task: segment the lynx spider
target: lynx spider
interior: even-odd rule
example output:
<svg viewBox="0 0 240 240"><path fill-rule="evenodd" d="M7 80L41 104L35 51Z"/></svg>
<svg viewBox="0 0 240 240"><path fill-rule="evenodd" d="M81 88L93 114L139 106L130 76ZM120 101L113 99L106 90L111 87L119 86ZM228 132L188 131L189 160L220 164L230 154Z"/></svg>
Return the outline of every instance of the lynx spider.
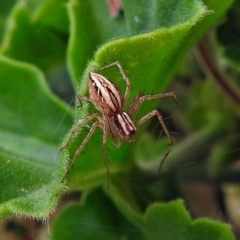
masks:
<svg viewBox="0 0 240 240"><path fill-rule="evenodd" d="M116 66L120 72L126 84L126 88L124 97L116 85L105 77L95 72L89 72L89 97L77 95L79 102L83 101L87 101L93 104L100 113L94 113L88 116L71 131L70 136L66 144L61 149L61 150L67 147L82 127L94 119L97 119L92 125L89 132L79 147L76 151L66 172L63 179L63 181L72 167L75 161L97 128L103 129L103 148L105 156L105 161L108 183L109 188L109 162L107 156L107 137L109 136L117 140L117 147L121 148L121 141L132 142L136 140L136 129L151 118L156 115L168 139L169 145L167 151L162 159L160 163L159 169L159 173L163 164L170 152L172 144L172 139L161 115L158 110L154 110L144 116L134 124L136 116L141 105L144 101L169 97L173 97L176 103L177 99L174 92L170 92L156 95L144 95L141 93L134 98L127 111L123 111L123 108L128 104L131 87L131 84L129 79L124 72L122 67L118 61L116 61L101 68L97 71Z"/></svg>

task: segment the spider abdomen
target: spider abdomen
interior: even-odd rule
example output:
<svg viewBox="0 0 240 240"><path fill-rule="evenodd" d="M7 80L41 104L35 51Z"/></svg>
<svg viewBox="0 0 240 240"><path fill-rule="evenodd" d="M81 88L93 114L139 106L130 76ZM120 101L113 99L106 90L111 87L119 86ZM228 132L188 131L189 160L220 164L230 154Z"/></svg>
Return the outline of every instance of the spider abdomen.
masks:
<svg viewBox="0 0 240 240"><path fill-rule="evenodd" d="M115 114L113 118L114 120L115 125L119 135L120 139L124 141L129 141L134 140L133 138L135 137L136 129L136 128L133 122L129 116L126 112L120 112L122 113Z"/></svg>

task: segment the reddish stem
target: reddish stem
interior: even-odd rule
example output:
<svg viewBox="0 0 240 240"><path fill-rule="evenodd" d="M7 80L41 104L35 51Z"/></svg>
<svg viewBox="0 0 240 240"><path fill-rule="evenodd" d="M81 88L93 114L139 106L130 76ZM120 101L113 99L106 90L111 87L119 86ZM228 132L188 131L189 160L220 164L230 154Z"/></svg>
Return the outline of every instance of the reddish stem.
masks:
<svg viewBox="0 0 240 240"><path fill-rule="evenodd" d="M198 56L203 68L207 74L211 76L211 77L220 87L239 108L240 106L240 93L237 87L233 85L231 81L226 75L219 67L213 55L214 55L212 50L207 40L203 40L199 41L197 45L197 52Z"/></svg>

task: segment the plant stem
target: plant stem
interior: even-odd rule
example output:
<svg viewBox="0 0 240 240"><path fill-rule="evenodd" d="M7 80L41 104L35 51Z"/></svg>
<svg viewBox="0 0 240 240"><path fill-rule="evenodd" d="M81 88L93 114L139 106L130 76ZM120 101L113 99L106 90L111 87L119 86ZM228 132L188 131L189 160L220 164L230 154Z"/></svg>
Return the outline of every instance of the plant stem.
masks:
<svg viewBox="0 0 240 240"><path fill-rule="evenodd" d="M206 73L208 75L215 81L218 85L229 97L237 106L239 109L240 107L240 91L232 82L228 77L220 68L217 62L214 57L215 55L211 48L209 44L209 42L206 38L201 40L200 40L197 45L197 55L198 59L200 62L203 69Z"/></svg>

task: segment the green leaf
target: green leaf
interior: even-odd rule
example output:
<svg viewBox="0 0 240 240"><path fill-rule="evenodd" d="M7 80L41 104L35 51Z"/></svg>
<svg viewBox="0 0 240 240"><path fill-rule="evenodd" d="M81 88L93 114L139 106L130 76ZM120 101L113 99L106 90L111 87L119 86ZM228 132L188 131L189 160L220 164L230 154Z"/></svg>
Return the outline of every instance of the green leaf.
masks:
<svg viewBox="0 0 240 240"><path fill-rule="evenodd" d="M99 188L98 190L93 191L86 196L82 204L72 204L61 213L57 220L53 223L52 238L54 240L67 240L65 239L78 240L80 235L82 239L107 239L127 239L142 239L142 235L138 228L128 221L124 217L117 209L113 204L104 194Z"/></svg>
<svg viewBox="0 0 240 240"><path fill-rule="evenodd" d="M233 4L234 0L221 0L221 3L220 1L210 0L203 0L203 2L207 7L209 11L208 12L209 14L203 19L201 21L198 26L195 37L200 38L198 37L202 37L205 33L215 25L216 25L217 21L220 20L225 13L232 4Z"/></svg>
<svg viewBox="0 0 240 240"><path fill-rule="evenodd" d="M62 212L58 219L53 223L53 235L52 239L78 239L80 235L82 239L92 239L99 238L103 239L107 237L109 239L118 239L122 238L129 239L184 239L199 239L199 235L203 239L209 239L216 240L220 239L229 240L234 239L229 225L212 221L208 219L200 219L193 221L190 217L183 204L182 199L165 204L161 203L155 203L151 205L144 214L138 216L137 221L135 215L132 210L132 208L128 208L125 201L119 199L117 203L115 200L116 208L113 204L102 192L101 190L96 190L87 195L82 204L72 204ZM117 210L122 203L120 210L123 210L122 214ZM126 220L123 215L128 216ZM116 197L116 194L109 194Z"/></svg>
<svg viewBox="0 0 240 240"><path fill-rule="evenodd" d="M6 20L8 13L9 15L9 11L10 11L13 4L16 0L10 0L8 1L0 1L0 30L1 28L0 35L0 44L1 44L4 33L4 28L6 24Z"/></svg>
<svg viewBox="0 0 240 240"><path fill-rule="evenodd" d="M144 217L144 221L143 225L144 231L148 239L164 239L168 240L173 239L198 239L201 235L201 239L205 239L220 240L220 239L227 240L234 239L232 234L230 225L225 224L212 221L208 219L200 219L192 221L188 213L184 208L182 200L178 200L166 204L156 203L151 205L147 210Z"/></svg>
<svg viewBox="0 0 240 240"><path fill-rule="evenodd" d="M128 25L128 29L130 29L131 35L138 33L148 32L162 28L170 28L179 25L185 24L190 21L196 22L196 17L202 10L203 12L204 7L200 1L195 1L193 5L191 1L187 0L178 1L178 2L172 0L168 1L163 0L155 1L147 1L141 0L139 1L135 0L131 1L127 0L123 0L124 10L125 15L126 13L126 20Z"/></svg>
<svg viewBox="0 0 240 240"><path fill-rule="evenodd" d="M35 21L34 20L31 14L31 12L27 7L24 1L20 1L19 3L15 5L8 19L6 29L0 49L0 53L13 59L31 63L36 65L44 70L48 69L53 66L60 62L64 61L66 48L67 39L54 32Z"/></svg>
<svg viewBox="0 0 240 240"><path fill-rule="evenodd" d="M74 86L79 82L79 77L80 77L88 62L93 56L94 51L96 51L97 46L111 39L121 36L123 36L126 31L126 27L122 18L112 19L110 15L105 1L86 0L84 1L70 0L68 6L67 4L70 23L70 37L68 49L68 60L69 68L72 78Z"/></svg>
<svg viewBox="0 0 240 240"><path fill-rule="evenodd" d="M224 48L224 55L228 60L238 68L239 68L240 62L239 55L240 51L238 37L236 36L239 36L240 29L239 25L240 21L239 15L240 3L239 1L235 1L231 8L228 12L226 16L226 21L220 25L217 31L217 39L219 42Z"/></svg>
<svg viewBox="0 0 240 240"><path fill-rule="evenodd" d="M60 194L62 194L64 187L60 182L57 174L58 170L57 156L58 152L58 145L63 135L71 125L71 115L64 104L60 100L53 96L47 87L45 81L43 74L35 67L28 64L21 63L1 56L0 59L0 106L1 110L0 115L0 134L1 138L0 145L0 180L2 184L0 198L0 217L13 213L26 216L39 218L48 217L51 212L53 212Z"/></svg>
<svg viewBox="0 0 240 240"><path fill-rule="evenodd" d="M177 5L175 0L165 1L123 1L125 18L121 17L114 19L110 17L105 1L97 1L93 0L83 1L70 0L67 7L71 31L70 42L68 48L68 62L74 84L78 86L77 92L81 94L87 94L87 74L94 66L101 67L116 60L120 61L132 83L131 100L143 89L145 93L160 93L164 91L181 59L193 44L208 27L207 23L200 29L202 18L207 15L207 10L200 1L181 0ZM81 134L72 143L70 147L62 151L57 162L58 145L63 135L70 127L72 116L64 104L50 93L47 87L42 73L35 67L1 56L0 61L0 103L1 107L0 126L0 178L3 184L0 196L0 217L13 213L30 217L45 218L55 209L57 200L64 190L61 179L72 156L83 140L89 130L89 126L81 130ZM64 11L57 10L50 18L43 19L56 2L44 1L46 5L39 6L39 12L32 13L22 1L16 5L9 17L7 28L1 48L1 53L14 59L30 62L45 70L64 59L66 50L66 40L61 34L51 31L50 27L65 32L67 27ZM79 157L69 175L69 185L72 189L89 188L106 182L106 172L102 150L102 132L98 130ZM142 212L130 190L117 194L112 183L110 193L116 193L116 198L111 197L120 211L124 214L126 218L140 228L148 235L151 224L144 228L141 217ZM124 143L121 150L115 148L112 141L108 141L111 177L115 177L114 173L127 171L134 165L133 144ZM84 104L83 107L76 107L74 114L75 118L74 126L94 109ZM123 92L125 87L124 82L116 70L110 69L101 73L113 79ZM154 109L156 102L143 105L139 115L146 113ZM88 65L80 82L79 78L88 61L96 50L94 58ZM99 207L93 215L102 217L107 210L103 207L103 213L99 214ZM84 212L85 216L96 202L93 201ZM224 6L218 3L215 10L216 16L221 16L217 6ZM97 197L92 195L104 205L106 201L101 201L104 196ZM110 218L99 219L109 225ZM149 214L147 220L157 218ZM55 16L60 22L53 23ZM121 199L120 195L124 195L124 205ZM97 46L106 43L97 50ZM218 18L211 18L213 23ZM116 40L108 42L111 38ZM69 134L64 141L68 139Z"/></svg>
<svg viewBox="0 0 240 240"><path fill-rule="evenodd" d="M166 145L167 147L168 143L167 139L163 139L166 141L157 141L149 134L145 134L143 133L141 137L138 141L138 143L136 147L136 157L138 165L142 168L148 170L153 168L151 163L155 160L158 159L158 165L160 165L161 155L160 153L162 152L162 156L164 156L166 149ZM158 169L158 168L159 167L155 168Z"/></svg>
<svg viewBox="0 0 240 240"><path fill-rule="evenodd" d="M3 16L7 16L7 15L12 7L12 5L17 1L15 0L10 0L8 1L1 1L0 4L0 15Z"/></svg>
<svg viewBox="0 0 240 240"><path fill-rule="evenodd" d="M128 188L118 181L115 181L111 188L111 191L105 188L105 193L109 196L118 208L126 218L140 228L148 240L149 239L198 239L199 235L203 239L233 239L230 225L225 224L213 221L209 219L202 219L192 220L184 205L182 200L178 200L167 203L154 203L150 205L144 213L140 212L135 199L128 190Z"/></svg>
<svg viewBox="0 0 240 240"><path fill-rule="evenodd" d="M44 2L38 7L34 13L34 21L39 23L47 28L52 29L60 34L68 34L69 30L69 23L67 13L67 4L68 0L50 0L46 1L42 1Z"/></svg>
<svg viewBox="0 0 240 240"><path fill-rule="evenodd" d="M86 94L87 90L87 74L95 67L101 67L113 62L113 60L117 60L123 65L126 75L130 77L132 84L131 98L136 96L143 89L146 94L153 93L157 94L163 92L182 56L189 49L190 45L184 45L188 38L193 38L197 28L196 24L205 16L207 12L205 8L200 2L196 1L192 4L187 1L181 1L177 6L174 11L179 14L177 22L173 21L169 28L161 28L160 20L156 14L154 21L145 17L149 14L144 9L148 9L149 5L143 2L142 11L137 14L141 22L146 21L149 27L147 34L144 26L134 30L134 24L132 31L143 33L129 38L124 38L112 41L104 45L98 49L92 62L88 66L79 84L77 92L81 94ZM105 173L104 158L101 147L96 148L96 146L102 146L102 136L101 132L96 132L84 149L84 151L75 162L74 166L69 175L69 185L73 188L82 188L93 185L100 184L106 177ZM68 54L70 67L74 80L79 74L79 67L82 63L81 57L77 57L81 51L79 47L86 46L78 42L81 38L82 21L78 12L83 8L84 4L71 0L69 6L70 23L73 28L71 31L71 37ZM109 150L110 168L111 173L129 169L133 162L132 149L130 144L124 143L120 151L110 142L108 145ZM64 162L69 162L76 150L86 137L86 134L82 128L81 134L75 138L71 145L64 149L62 154L67 157ZM125 83L116 69L112 68L105 71L101 71L101 74L113 80L123 93L125 87ZM75 107L75 122L73 128L88 114L88 106L84 104L83 108ZM126 14L126 21L134 21L130 13L133 2L138 5L137 1L124 1L124 11ZM156 105L156 101L144 103L140 111L139 115L149 112ZM173 1L169 1L165 3L167 8L173 7ZM167 18L169 14L164 7L162 14ZM160 11L161 0L155 7ZM69 136L69 133L64 142L65 144ZM92 17L90 9L88 16ZM97 33L93 27L93 34ZM184 11L187 7L190 11ZM151 32L150 31L157 28L160 28ZM97 41L96 36L92 38ZM93 35L89 35L91 40ZM90 112L96 111L92 109Z"/></svg>

